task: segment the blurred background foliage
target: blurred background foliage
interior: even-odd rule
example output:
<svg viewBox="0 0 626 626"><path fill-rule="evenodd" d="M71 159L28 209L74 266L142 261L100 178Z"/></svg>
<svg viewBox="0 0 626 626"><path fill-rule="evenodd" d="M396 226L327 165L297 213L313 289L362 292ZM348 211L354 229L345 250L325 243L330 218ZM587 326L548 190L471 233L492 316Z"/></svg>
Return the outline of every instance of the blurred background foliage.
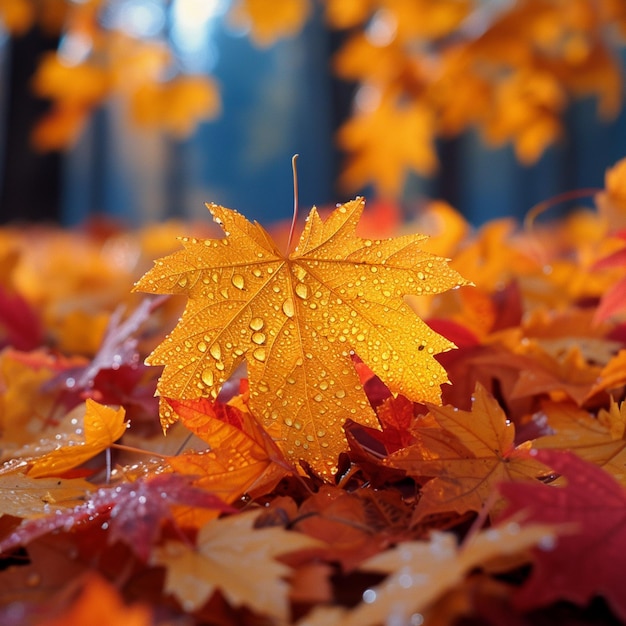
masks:
<svg viewBox="0 0 626 626"><path fill-rule="evenodd" d="M206 219L204 201L222 203L264 222L287 218L292 210L291 154L299 153L300 200L303 205L337 203L360 193L413 215L427 198L444 198L476 225L499 215L522 216L537 202L566 191L602 187L605 169L626 154L626 115L622 112L626 1L617 0L0 0L3 34L0 44L1 99L0 220L45 220L76 225L95 215L106 215L132 226L169 218Z"/></svg>

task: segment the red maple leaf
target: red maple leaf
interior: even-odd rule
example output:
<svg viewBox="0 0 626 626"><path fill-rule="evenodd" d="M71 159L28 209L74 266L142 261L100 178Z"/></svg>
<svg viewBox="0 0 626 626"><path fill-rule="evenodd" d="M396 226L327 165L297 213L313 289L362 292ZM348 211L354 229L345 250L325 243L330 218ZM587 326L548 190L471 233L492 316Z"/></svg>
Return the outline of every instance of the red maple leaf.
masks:
<svg viewBox="0 0 626 626"><path fill-rule="evenodd" d="M549 450L536 451L536 459L555 470L568 481L565 487L527 482L504 483L499 488L509 504L502 517L509 518L523 514L527 523L534 522L573 526L575 532L562 534L554 547L546 550L537 550L534 567L530 576L515 598L517 606L523 610L533 609L560 600L567 600L585 606L595 595L603 596L620 620L626 620L626 597L624 593L623 573L626 568L626 490L610 475L602 469L581 459L572 453Z"/></svg>

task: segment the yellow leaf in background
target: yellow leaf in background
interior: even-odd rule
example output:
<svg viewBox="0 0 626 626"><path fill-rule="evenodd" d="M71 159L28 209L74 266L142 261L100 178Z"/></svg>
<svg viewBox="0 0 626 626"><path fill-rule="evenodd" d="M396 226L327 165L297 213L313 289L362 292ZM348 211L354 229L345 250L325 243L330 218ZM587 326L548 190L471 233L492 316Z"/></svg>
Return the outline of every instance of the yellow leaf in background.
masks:
<svg viewBox="0 0 626 626"><path fill-rule="evenodd" d="M376 0L326 0L324 9L326 18L328 22L332 27L340 29L351 28L365 21L377 4Z"/></svg>
<svg viewBox="0 0 626 626"><path fill-rule="evenodd" d="M626 158L619 160L613 167L606 170L604 184L605 190L597 194L595 199L599 212L608 221L611 231L616 232L626 227Z"/></svg>
<svg viewBox="0 0 626 626"><path fill-rule="evenodd" d="M275 557L321 545L319 541L301 533L286 530L282 527L253 528L259 512L251 511L208 522L198 533L195 548L180 542L168 541L163 546L153 548L151 563L166 567L165 591L172 594L179 600L186 611L192 612L199 609L208 601L215 591L219 590L232 607L245 606L256 612L273 618L284 624L288 618L288 601L289 585L284 579L291 571L288 566L277 561Z"/></svg>
<svg viewBox="0 0 626 626"><path fill-rule="evenodd" d="M340 147L348 153L347 162L339 179L344 188L357 189L369 183L374 184L381 196L396 196L401 190L406 174L411 171L426 175L433 173L437 166L437 160L434 147L435 124L432 110L420 102L415 102L402 105L389 98L384 98L372 110L359 111L341 127L337 137Z"/></svg>
<svg viewBox="0 0 626 626"><path fill-rule="evenodd" d="M109 87L109 80L107 72L93 65L85 63L74 65L68 65L63 63L59 56L53 53L49 53L43 56L33 79L33 89L39 96L52 99L76 106L88 106L98 103L104 99L108 93Z"/></svg>
<svg viewBox="0 0 626 626"><path fill-rule="evenodd" d="M0 0L0 21L3 27L10 33L14 35L22 35L32 26L35 16L35 10L33 4L28 0Z"/></svg>
<svg viewBox="0 0 626 626"><path fill-rule="evenodd" d="M484 126L486 140L496 146L511 139L514 143L517 155L523 163L531 163L537 160L546 148L560 136L562 129L559 117L567 102L564 90L555 77L548 72L530 71L525 70L515 72L496 86L493 109Z"/></svg>
<svg viewBox="0 0 626 626"><path fill-rule="evenodd" d="M68 414L54 431L55 435L48 439L43 437L35 443L23 446L18 449L4 451L3 457L21 461L19 467L28 466L27 475L32 478L59 475L82 464L106 449L124 434L127 426L124 421L125 411L122 407L116 410L87 399L84 406L80 406ZM8 461L8 470L18 466Z"/></svg>
<svg viewBox="0 0 626 626"><path fill-rule="evenodd" d="M82 106L56 106L37 121L31 133L31 141L36 150L43 152L54 150L62 150L73 146L78 139L88 119L90 111Z"/></svg>
<svg viewBox="0 0 626 626"><path fill-rule="evenodd" d="M250 30L250 36L253 42L261 47L269 47L281 38L293 36L300 32L310 14L311 8L310 0L281 0L277 2L273 0L238 0L229 13L229 18L233 24Z"/></svg>
<svg viewBox="0 0 626 626"><path fill-rule="evenodd" d="M65 370L75 367L84 367L87 361L79 356L68 359L54 357L44 351L22 352L8 348L0 352L0 450L14 449L29 444L39 439L46 431L46 427L55 425L63 416L64 411L58 400L58 390L50 383Z"/></svg>
<svg viewBox="0 0 626 626"><path fill-rule="evenodd" d="M391 42L385 45L375 45L364 33L357 33L349 38L339 51L334 55L332 61L334 71L342 78L349 81L359 81L374 85L387 85L400 77L403 69L408 68L407 59L401 47ZM409 71L414 72L418 66L414 64Z"/></svg>
<svg viewBox="0 0 626 626"><path fill-rule="evenodd" d="M472 0L438 0L434 2L430 0L381 0L379 4L383 10L393 15L393 21L399 39L410 44L418 38L431 39L442 38L454 31L467 16L472 6Z"/></svg>
<svg viewBox="0 0 626 626"><path fill-rule="evenodd" d="M151 354L147 363L166 365L158 384L158 394L167 398L190 399L217 395L222 385L245 359L248 370L251 413L263 420L266 428L280 427L279 445L290 460L306 459L319 473L332 473L338 455L347 445L342 427L347 418L376 428L377 421L354 368L352 356L355 352L392 389L414 399L438 402L446 374L433 355L452 348L452 344L428 328L404 301L405 294L435 294L465 283L458 273L450 269L446 260L421 250L424 236L412 235L385 240L360 239L353 234L365 204L361 198L338 207L323 222L313 207L295 252L287 256L277 250L268 233L257 223L251 223L237 212L213 204L208 208L227 235L224 239L183 239L184 249L158 261L135 286L139 291L188 295L186 309L177 327ZM176 419L162 402L161 420L164 427Z"/></svg>
<svg viewBox="0 0 626 626"><path fill-rule="evenodd" d="M141 85L134 93L131 100L133 116L136 123L143 126L160 128L179 138L184 138L193 132L200 121L211 119L220 113L220 98L217 86L208 76L182 76L166 83L150 82Z"/></svg>
<svg viewBox="0 0 626 626"><path fill-rule="evenodd" d="M110 314L106 312L90 313L80 310L73 310L63 317L59 319L57 331L57 349L69 354L95 355L100 347L110 319Z"/></svg>

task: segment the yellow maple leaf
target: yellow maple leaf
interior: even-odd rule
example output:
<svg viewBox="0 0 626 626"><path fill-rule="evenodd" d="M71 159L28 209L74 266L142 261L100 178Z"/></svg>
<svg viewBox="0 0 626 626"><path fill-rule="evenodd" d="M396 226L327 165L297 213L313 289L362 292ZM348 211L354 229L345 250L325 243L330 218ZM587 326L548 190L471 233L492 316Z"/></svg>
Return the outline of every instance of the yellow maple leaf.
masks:
<svg viewBox="0 0 626 626"><path fill-rule="evenodd" d="M256 612L275 618L285 624L288 617L288 599L289 585L283 578L292 571L288 566L277 561L275 557L300 550L318 546L322 543L306 535L279 527L253 528L259 511L238 514L224 519L211 520L199 530L195 547L176 541L169 541L153 550L151 563L167 567L165 590L179 599L185 610L190 612L201 608L218 588L231 606L238 607L244 605Z"/></svg>
<svg viewBox="0 0 626 626"><path fill-rule="evenodd" d="M54 436L47 438L43 437L35 443L23 446L18 449L4 451L3 458L10 458L1 472L10 474L12 470L28 467L26 474L31 478L59 475L82 464L107 448L124 434L127 426L124 420L125 412L124 408L114 409L100 404L91 399L87 399L84 406L80 406L68 414L59 425Z"/></svg>
<svg viewBox="0 0 626 626"><path fill-rule="evenodd" d="M440 402L440 384L447 382L446 372L433 356L454 346L426 326L402 299L407 294L433 294L464 284L463 278L442 259L420 249L424 236L412 235L386 240L359 239L354 232L365 203L360 198L340 206L323 222L313 207L296 250L287 256L278 250L266 231L257 223L251 223L235 211L212 204L208 208L227 235L224 239L183 239L184 249L160 260L136 285L135 290L188 295L187 306L179 324L147 359L148 364L165 364L158 386L159 395L180 400L217 395L222 385L243 361L247 361L251 412L263 420L266 428L280 427L279 443L289 459L304 459L322 473L332 472L338 453L347 447L342 427L347 418L375 427L377 422L353 365L352 356L356 353L391 389L413 399ZM176 419L162 402L161 419L164 428Z"/></svg>
<svg viewBox="0 0 626 626"><path fill-rule="evenodd" d="M301 30L309 15L311 9L310 0L282 0L278 2L271 0L239 0L230 11L229 18L235 25L249 27L251 40L260 47L268 47L275 43L279 38L294 36Z"/></svg>

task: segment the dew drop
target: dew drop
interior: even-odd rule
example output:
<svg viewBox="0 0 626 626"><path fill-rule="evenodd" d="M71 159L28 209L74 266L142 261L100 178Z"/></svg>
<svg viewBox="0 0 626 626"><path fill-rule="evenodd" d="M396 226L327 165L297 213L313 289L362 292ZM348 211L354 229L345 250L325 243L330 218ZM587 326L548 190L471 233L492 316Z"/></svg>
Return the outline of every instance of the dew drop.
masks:
<svg viewBox="0 0 626 626"><path fill-rule="evenodd" d="M256 331L260 331L264 326L264 321L263 319L259 317L254 317L256 318L252 318L249 325L252 330Z"/></svg>
<svg viewBox="0 0 626 626"><path fill-rule="evenodd" d="M302 283L298 283L295 287L295 291L297 296L303 299L306 299L309 295L309 289L307 285Z"/></svg>
<svg viewBox="0 0 626 626"><path fill-rule="evenodd" d="M295 314L295 309L293 300L291 298L287 298L283 303L282 308L283 312L287 317L292 318Z"/></svg>
<svg viewBox="0 0 626 626"><path fill-rule="evenodd" d="M341 389L338 389L335 393L335 397L339 399L343 398L347 395L346 394L345 390Z"/></svg>
<svg viewBox="0 0 626 626"><path fill-rule="evenodd" d="M213 373L210 369L204 369L201 374L201 378L203 383L208 386L212 386L214 382L214 378Z"/></svg>
<svg viewBox="0 0 626 626"><path fill-rule="evenodd" d="M184 288L187 284L187 277L183 276L177 281L179 287Z"/></svg>
<svg viewBox="0 0 626 626"><path fill-rule="evenodd" d="M203 353L206 352L207 348L207 344L203 341L200 341L197 345L197 350Z"/></svg>
<svg viewBox="0 0 626 626"><path fill-rule="evenodd" d="M221 348L219 344L217 343L213 343L215 344L212 344L209 350L211 356L217 360L221 359Z"/></svg>
<svg viewBox="0 0 626 626"><path fill-rule="evenodd" d="M260 332L256 332L252 334L252 340L255 344L260 345L264 343L266 339L266 335L264 333Z"/></svg>
<svg viewBox="0 0 626 626"><path fill-rule="evenodd" d="M253 356L256 360L260 362L264 362L266 359L266 349L261 347L256 349L253 352Z"/></svg>
<svg viewBox="0 0 626 626"><path fill-rule="evenodd" d="M245 286L245 281L243 276L239 274L234 274L232 277L231 281L234 287L235 286L238 290L243 290Z"/></svg>
<svg viewBox="0 0 626 626"><path fill-rule="evenodd" d="M317 393L313 398L316 402L320 402L324 399L323 398L322 394Z"/></svg>
<svg viewBox="0 0 626 626"><path fill-rule="evenodd" d="M371 604L376 601L377 595L376 591L374 589L368 588L363 592L362 597L364 603L367 604Z"/></svg>

